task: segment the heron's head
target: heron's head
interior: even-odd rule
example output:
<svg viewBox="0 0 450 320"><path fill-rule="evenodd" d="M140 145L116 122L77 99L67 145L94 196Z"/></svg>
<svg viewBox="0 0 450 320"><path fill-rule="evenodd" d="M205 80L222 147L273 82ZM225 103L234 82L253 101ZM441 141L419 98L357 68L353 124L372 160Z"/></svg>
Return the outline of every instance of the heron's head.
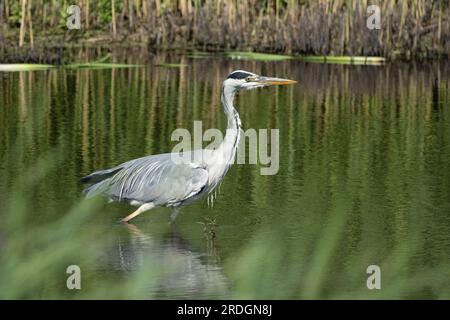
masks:
<svg viewBox="0 0 450 320"><path fill-rule="evenodd" d="M248 90L267 86L276 85L293 84L297 81L273 77L261 76L254 73L242 70L237 70L232 72L231 72L227 78L224 82L224 87L228 86L232 88L237 91L240 90Z"/></svg>

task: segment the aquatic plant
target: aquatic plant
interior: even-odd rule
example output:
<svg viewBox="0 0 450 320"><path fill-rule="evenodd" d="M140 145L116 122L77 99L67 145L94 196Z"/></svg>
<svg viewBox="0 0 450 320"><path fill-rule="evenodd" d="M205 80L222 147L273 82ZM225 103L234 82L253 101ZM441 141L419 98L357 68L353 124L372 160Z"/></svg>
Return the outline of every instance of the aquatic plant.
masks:
<svg viewBox="0 0 450 320"><path fill-rule="evenodd" d="M43 41L68 44L80 43L84 44L114 41L118 44L136 45L145 43L150 49L173 48L194 48L210 51L256 51L260 52L328 56L380 56L391 59L398 58L429 58L448 57L450 50L450 5L448 1L438 0L427 1L423 0L388 1L322 0L318 1L304 0L250 0L246 1L226 0L179 0L94 1L90 0L79 1L83 17L81 29L74 32L65 29L64 18L66 2L39 0L21 0L20 4L16 1L5 0L0 5L0 26L4 38L0 45L10 51L12 46L27 47L39 46ZM366 25L368 16L367 9L368 5L379 5L381 14L381 30L369 30Z"/></svg>

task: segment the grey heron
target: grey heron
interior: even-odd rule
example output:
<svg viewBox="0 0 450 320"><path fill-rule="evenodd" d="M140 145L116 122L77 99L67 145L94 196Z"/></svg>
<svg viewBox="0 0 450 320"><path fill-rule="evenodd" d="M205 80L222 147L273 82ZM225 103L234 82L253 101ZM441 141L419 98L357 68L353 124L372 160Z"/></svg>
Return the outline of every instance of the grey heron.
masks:
<svg viewBox="0 0 450 320"><path fill-rule="evenodd" d="M274 85L292 84L297 82L293 80L262 76L244 70L237 70L230 73L223 83L221 95L221 100L227 120L227 129L223 142L215 149L208 149L188 151L183 154L183 158L189 161L175 161L177 153L168 153L148 156L128 161L113 168L94 172L80 180L81 182L91 184L85 191L86 196L104 195L111 201L125 201L139 208L121 220L127 222L142 213L156 207L164 206L175 208L170 218L174 221L178 213L180 206L190 203L213 191L223 179L228 170L233 163L240 139L241 131L241 123L239 115L233 104L236 93L240 90L245 90Z"/></svg>

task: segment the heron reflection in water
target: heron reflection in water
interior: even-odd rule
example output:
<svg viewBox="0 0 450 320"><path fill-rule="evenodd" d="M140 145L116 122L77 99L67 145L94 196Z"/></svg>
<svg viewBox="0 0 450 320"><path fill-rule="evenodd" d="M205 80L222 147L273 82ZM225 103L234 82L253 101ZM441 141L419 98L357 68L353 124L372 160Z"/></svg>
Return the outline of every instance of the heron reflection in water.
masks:
<svg viewBox="0 0 450 320"><path fill-rule="evenodd" d="M179 211L180 206L190 203L213 191L223 179L234 160L240 139L241 125L239 114L233 104L236 93L241 90L246 90L275 85L293 84L297 82L292 80L262 76L247 71L239 70L232 72L223 83L221 95L221 100L227 120L227 130L224 140L216 150L207 149L190 151L182 157L192 160L181 163L173 160L174 154L168 153L143 157L126 162L110 169L97 171L81 179L82 182L91 184L85 191L88 198L99 194L107 196L110 201L125 201L139 208L121 220L127 222L142 213L156 207L163 206L175 208L170 218L174 221Z"/></svg>
<svg viewBox="0 0 450 320"><path fill-rule="evenodd" d="M216 251L212 252L207 249L195 248L184 238L175 224L171 224L168 230L162 234L154 235L147 232L145 225L140 228L136 225L125 223L125 227L119 235L117 245L113 247L107 256L114 269L126 273L142 272L139 289L149 293L149 297L191 298L219 298L228 297L230 284L219 263L219 258ZM209 248L211 239L205 239Z"/></svg>

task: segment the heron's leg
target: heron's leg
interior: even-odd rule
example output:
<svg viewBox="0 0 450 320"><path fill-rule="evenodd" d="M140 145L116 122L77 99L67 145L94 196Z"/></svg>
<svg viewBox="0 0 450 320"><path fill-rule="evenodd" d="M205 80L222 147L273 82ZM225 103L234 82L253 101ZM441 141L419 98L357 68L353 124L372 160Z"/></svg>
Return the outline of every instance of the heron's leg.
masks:
<svg viewBox="0 0 450 320"><path fill-rule="evenodd" d="M137 216L143 212L147 211L155 207L153 203L144 203L146 204L142 204L138 209L121 220L121 221L126 223L130 220Z"/></svg>
<svg viewBox="0 0 450 320"><path fill-rule="evenodd" d="M170 217L172 223L174 223L180 211L180 207L174 207L172 213Z"/></svg>

